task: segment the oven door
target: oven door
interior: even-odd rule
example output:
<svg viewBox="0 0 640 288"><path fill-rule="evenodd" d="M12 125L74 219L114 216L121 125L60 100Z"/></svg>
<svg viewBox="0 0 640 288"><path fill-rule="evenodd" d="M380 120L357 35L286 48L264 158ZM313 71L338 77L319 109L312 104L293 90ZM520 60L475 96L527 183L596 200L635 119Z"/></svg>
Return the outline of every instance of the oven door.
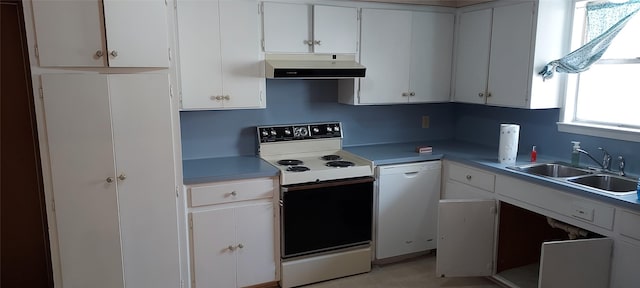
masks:
<svg viewBox="0 0 640 288"><path fill-rule="evenodd" d="M318 183L290 185L281 187L281 227L282 239L282 258L286 258L347 247L370 243L372 236L373 195L373 176L356 178L327 181Z"/></svg>

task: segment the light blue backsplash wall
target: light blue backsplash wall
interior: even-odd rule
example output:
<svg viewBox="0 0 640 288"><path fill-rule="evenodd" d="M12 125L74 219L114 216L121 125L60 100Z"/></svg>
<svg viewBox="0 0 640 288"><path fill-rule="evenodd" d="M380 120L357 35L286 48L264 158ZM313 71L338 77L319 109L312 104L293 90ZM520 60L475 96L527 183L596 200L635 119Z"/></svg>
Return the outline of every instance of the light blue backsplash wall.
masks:
<svg viewBox="0 0 640 288"><path fill-rule="evenodd" d="M286 124L329 121L341 121L343 125L343 145L348 146L396 142L451 139L454 135L454 106L448 103L436 104L408 105L354 106L337 103L337 80L267 80L267 108L252 110L192 111L180 112L183 159L252 155L256 155L256 140L255 127L261 125ZM421 128L423 115L430 116L430 128Z"/></svg>
<svg viewBox="0 0 640 288"><path fill-rule="evenodd" d="M545 155L559 158L569 163L572 146L571 141L581 141L581 147L589 152L598 160L602 159L602 153L596 148L603 147L614 157L612 164L612 169L617 171L618 163L617 157L621 155L625 158L627 166L626 171L635 174L640 174L640 143L568 133L558 131L556 123L559 119L561 109L530 110L466 104L455 104L455 125L456 129L455 138L461 140L497 148L499 144L499 127L501 123L512 123L520 125L519 154L528 154L533 144L537 146L538 155ZM588 159L585 155L581 155L581 165L596 166L592 160Z"/></svg>

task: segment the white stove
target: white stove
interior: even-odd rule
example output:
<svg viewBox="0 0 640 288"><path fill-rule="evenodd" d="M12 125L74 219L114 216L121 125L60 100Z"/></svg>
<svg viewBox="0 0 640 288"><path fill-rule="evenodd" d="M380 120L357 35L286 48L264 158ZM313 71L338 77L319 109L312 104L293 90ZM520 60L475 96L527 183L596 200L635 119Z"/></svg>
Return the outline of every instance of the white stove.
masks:
<svg viewBox="0 0 640 288"><path fill-rule="evenodd" d="M326 123L302 124L291 125L267 126L258 127L259 145L259 156L281 170L281 185L286 185L342 179L369 176L373 175L373 162L343 150L342 149L342 131L340 122L330 122Z"/></svg>

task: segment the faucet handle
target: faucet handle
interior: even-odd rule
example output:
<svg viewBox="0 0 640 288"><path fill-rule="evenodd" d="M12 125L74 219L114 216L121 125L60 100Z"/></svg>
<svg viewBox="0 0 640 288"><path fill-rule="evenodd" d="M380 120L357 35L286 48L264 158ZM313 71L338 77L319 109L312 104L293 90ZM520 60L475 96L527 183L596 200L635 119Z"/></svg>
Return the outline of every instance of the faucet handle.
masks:
<svg viewBox="0 0 640 288"><path fill-rule="evenodd" d="M603 148L602 147L598 147L599 150L603 151L603 158L602 165L605 170L610 170L611 166L611 160L612 158L610 154Z"/></svg>
<svg viewBox="0 0 640 288"><path fill-rule="evenodd" d="M626 174L624 170L625 166L625 161L623 157L624 156L618 156L619 164L619 172L620 176L625 176Z"/></svg>

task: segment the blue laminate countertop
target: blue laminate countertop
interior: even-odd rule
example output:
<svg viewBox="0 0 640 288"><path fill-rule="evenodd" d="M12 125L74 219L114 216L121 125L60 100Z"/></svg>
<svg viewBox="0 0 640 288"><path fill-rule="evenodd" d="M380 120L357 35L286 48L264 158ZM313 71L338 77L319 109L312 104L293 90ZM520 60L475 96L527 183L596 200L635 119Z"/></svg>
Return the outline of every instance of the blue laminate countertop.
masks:
<svg viewBox="0 0 640 288"><path fill-rule="evenodd" d="M489 147L476 144L458 141L427 141L425 142L397 143L344 147L345 150L374 162L375 165L385 165L434 160L446 159L493 172L509 176L573 194L605 202L640 212L640 203L637 194L615 195L586 187L577 186L562 180L528 174L507 167L530 164L528 154L518 155L515 165L502 164L498 162L498 149L494 147ZM415 148L420 145L433 146L433 152L429 154L422 154L415 152ZM548 157L539 154L537 163L546 163L558 161L566 161L569 159L560 159Z"/></svg>
<svg viewBox="0 0 640 288"><path fill-rule="evenodd" d="M273 177L279 175L279 170L267 162L255 156L239 156L235 157L228 157L185 160L183 160L183 183L187 185L230 180L234 180L263 177Z"/></svg>

